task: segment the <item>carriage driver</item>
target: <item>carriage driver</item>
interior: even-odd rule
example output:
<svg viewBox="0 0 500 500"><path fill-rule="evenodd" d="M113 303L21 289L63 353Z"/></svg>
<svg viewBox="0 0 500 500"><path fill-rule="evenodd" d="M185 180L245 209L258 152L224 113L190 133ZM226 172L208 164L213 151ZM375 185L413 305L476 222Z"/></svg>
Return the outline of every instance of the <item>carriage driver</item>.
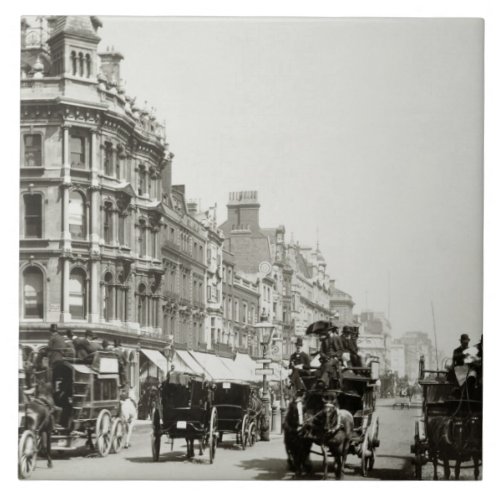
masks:
<svg viewBox="0 0 500 500"><path fill-rule="evenodd" d="M292 384L297 392L301 391L305 391L306 388L301 378L302 375L308 375L310 372L310 360L309 355L302 351L303 340L300 336L296 341L296 352L292 354L290 358L289 369L293 370L290 379Z"/></svg>

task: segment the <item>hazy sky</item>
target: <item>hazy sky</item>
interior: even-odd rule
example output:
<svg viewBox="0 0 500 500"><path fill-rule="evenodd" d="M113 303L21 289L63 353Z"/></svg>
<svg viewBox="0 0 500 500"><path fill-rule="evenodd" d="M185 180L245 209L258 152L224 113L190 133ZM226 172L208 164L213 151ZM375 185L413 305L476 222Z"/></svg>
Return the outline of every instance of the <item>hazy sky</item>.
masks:
<svg viewBox="0 0 500 500"><path fill-rule="evenodd" d="M286 225L287 236L314 246L317 232L330 274L340 288L354 296L357 312L366 308L388 312L390 288L390 317L395 338L410 330L423 330L432 335L431 300L434 304L439 347L447 351L457 344L457 336L465 331L478 340L482 329L482 252L483 28L481 20L426 20L314 19L305 20L122 18L102 17L101 50L110 44L123 53L122 74L128 93L156 108L159 120L166 119L168 140L175 155L173 182L186 185L188 198L201 199L205 208L217 201L219 223L225 220L228 191L259 190L262 226Z"/></svg>

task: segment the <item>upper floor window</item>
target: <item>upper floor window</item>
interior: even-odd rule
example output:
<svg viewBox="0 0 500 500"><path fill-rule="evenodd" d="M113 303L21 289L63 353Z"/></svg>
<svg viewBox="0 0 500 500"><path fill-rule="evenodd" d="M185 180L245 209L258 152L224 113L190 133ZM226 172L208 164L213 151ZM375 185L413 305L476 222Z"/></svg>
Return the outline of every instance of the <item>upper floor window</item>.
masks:
<svg viewBox="0 0 500 500"><path fill-rule="evenodd" d="M87 164L87 141L85 136L73 130L70 135L70 155L71 167L81 168L85 168Z"/></svg>
<svg viewBox="0 0 500 500"><path fill-rule="evenodd" d="M69 306L72 319L85 319L86 315L86 273L81 269L75 269L70 273L69 292Z"/></svg>
<svg viewBox="0 0 500 500"><path fill-rule="evenodd" d="M77 52L73 51L71 53L71 58L72 74L75 75L77 74L77 58L76 53Z"/></svg>
<svg viewBox="0 0 500 500"><path fill-rule="evenodd" d="M140 257L143 257L147 255L146 251L147 245L147 232L146 225L144 220L141 220L139 224L139 253Z"/></svg>
<svg viewBox="0 0 500 500"><path fill-rule="evenodd" d="M126 224L126 215L124 214L120 214L119 218L118 231L118 240L120 245L126 245L125 232L126 232L125 228Z"/></svg>
<svg viewBox="0 0 500 500"><path fill-rule="evenodd" d="M144 167L143 167L139 169L139 182L138 193L139 195L143 195L145 194L146 184L146 173Z"/></svg>
<svg viewBox="0 0 500 500"><path fill-rule="evenodd" d="M106 142L104 148L104 174L108 176L112 176L113 174L113 152L112 145L110 142Z"/></svg>
<svg viewBox="0 0 500 500"><path fill-rule="evenodd" d="M39 268L32 266L26 269L23 273L23 310L24 318L33 319L43 319L43 314L44 299L43 294L43 273Z"/></svg>
<svg viewBox="0 0 500 500"><path fill-rule="evenodd" d="M107 244L111 244L113 239L113 226L112 222L113 218L112 206L111 203L105 203L104 208L104 219L103 223L104 241Z"/></svg>
<svg viewBox="0 0 500 500"><path fill-rule="evenodd" d="M42 238L42 198L41 194L24 194L24 221L25 223L24 234L26 238Z"/></svg>
<svg viewBox="0 0 500 500"><path fill-rule="evenodd" d="M85 225L85 212L86 208L83 196L79 192L73 191L70 196L69 205L69 227L72 238L84 239L86 234Z"/></svg>
<svg viewBox="0 0 500 500"><path fill-rule="evenodd" d="M42 134L25 134L23 138L24 144L24 166L41 166L42 162L41 135Z"/></svg>

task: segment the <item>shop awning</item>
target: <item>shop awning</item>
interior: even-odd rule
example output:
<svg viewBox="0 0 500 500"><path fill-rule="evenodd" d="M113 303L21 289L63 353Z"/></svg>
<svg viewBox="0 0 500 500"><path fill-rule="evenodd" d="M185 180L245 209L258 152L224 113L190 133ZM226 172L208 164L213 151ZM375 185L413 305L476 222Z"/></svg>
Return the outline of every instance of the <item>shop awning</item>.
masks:
<svg viewBox="0 0 500 500"><path fill-rule="evenodd" d="M204 373L202 368L196 362L193 358L188 351L180 350L174 350L174 357L172 361L173 364L176 365L176 370L194 374L201 375Z"/></svg>
<svg viewBox="0 0 500 500"><path fill-rule="evenodd" d="M220 360L233 375L233 379L248 382L254 381L254 377L248 367L243 364L229 358L222 358L221 356Z"/></svg>
<svg viewBox="0 0 500 500"><path fill-rule="evenodd" d="M235 380L236 378L227 366L223 363L221 359L215 355L211 354L189 351L189 353L202 369L207 376L212 379L227 380Z"/></svg>
<svg viewBox="0 0 500 500"><path fill-rule="evenodd" d="M141 352L155 365L166 375L167 371L168 371L167 366L167 360L159 351L148 349L141 349Z"/></svg>
<svg viewBox="0 0 500 500"><path fill-rule="evenodd" d="M262 380L262 376L258 376L255 372L256 368L261 367L247 354L237 353L236 358L234 364L238 366L238 371L246 373L246 380L253 382L257 382Z"/></svg>

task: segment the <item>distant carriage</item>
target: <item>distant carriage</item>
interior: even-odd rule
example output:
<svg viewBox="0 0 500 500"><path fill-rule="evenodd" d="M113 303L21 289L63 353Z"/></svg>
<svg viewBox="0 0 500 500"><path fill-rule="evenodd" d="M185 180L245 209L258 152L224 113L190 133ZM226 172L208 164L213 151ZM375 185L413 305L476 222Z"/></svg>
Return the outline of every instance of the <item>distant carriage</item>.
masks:
<svg viewBox="0 0 500 500"><path fill-rule="evenodd" d="M249 383L240 381L216 380L212 382L214 393L214 404L218 412L218 422L219 442L221 442L224 434L234 434L236 437L236 443L241 445L242 449L254 445L260 432L261 409L255 406L255 398L252 387Z"/></svg>
<svg viewBox="0 0 500 500"><path fill-rule="evenodd" d="M482 455L482 389L469 392L467 382L460 386L454 377L453 372L446 370L425 370L423 358L420 364L419 382L423 390L422 401L422 415L415 423L414 443L411 447L411 451L414 455L415 479L422 479L422 468L427 462L432 462L434 469L434 479L438 479L438 465L443 465L446 479L450 478L450 462L454 462L455 478L458 479L461 468L473 468L475 480L479 478ZM463 467L462 463L473 462L471 466Z"/></svg>
<svg viewBox="0 0 500 500"><path fill-rule="evenodd" d="M199 376L178 372L170 372L166 381L162 383L160 391L160 404L153 409L151 442L153 461L159 461L161 442L163 436L167 436L173 449L175 439L181 438L186 440L188 457L191 458L195 456L194 442L198 441L200 455L208 448L209 463L214 463L219 426L217 409L213 402L213 391L209 383Z"/></svg>

